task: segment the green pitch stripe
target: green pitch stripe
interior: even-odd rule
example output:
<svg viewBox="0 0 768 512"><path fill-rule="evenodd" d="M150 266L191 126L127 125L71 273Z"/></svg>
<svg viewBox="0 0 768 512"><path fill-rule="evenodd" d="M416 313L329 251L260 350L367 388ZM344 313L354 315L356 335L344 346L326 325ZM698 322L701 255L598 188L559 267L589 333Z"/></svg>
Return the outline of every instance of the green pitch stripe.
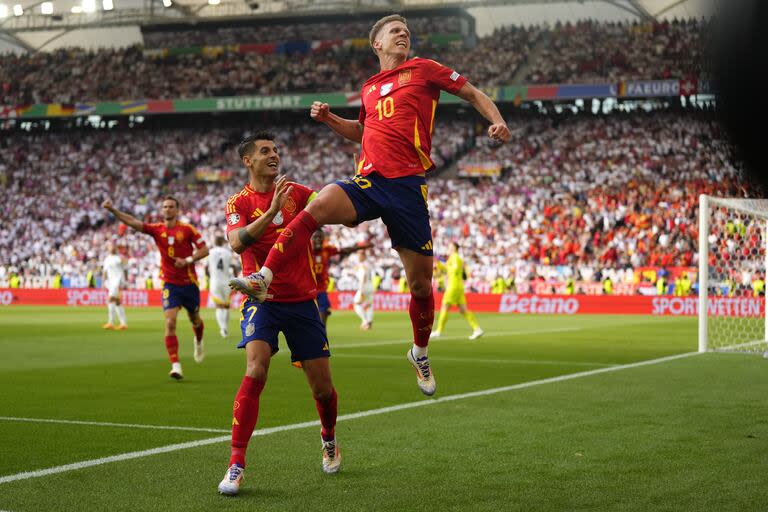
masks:
<svg viewBox="0 0 768 512"><path fill-rule="evenodd" d="M527 382L513 385L425 400L343 415L338 417L337 421L343 421L377 415L462 399L480 397L505 392L528 388L540 385L561 382L611 372L657 364L697 355L699 351L680 354L618 366L597 369ZM133 452L54 467L41 470L26 472L0 477L0 484L57 474L115 462L134 459L229 441L232 437L228 435L189 442L170 445L147 450ZM252 436L263 436L288 431L321 426L318 420L257 430Z"/></svg>

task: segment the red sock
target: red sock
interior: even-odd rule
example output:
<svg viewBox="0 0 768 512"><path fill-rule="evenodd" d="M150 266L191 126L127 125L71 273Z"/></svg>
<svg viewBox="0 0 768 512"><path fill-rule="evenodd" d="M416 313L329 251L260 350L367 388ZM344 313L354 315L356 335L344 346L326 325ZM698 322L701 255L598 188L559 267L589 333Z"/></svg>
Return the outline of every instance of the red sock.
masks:
<svg viewBox="0 0 768 512"><path fill-rule="evenodd" d="M414 336L414 344L420 347L427 347L432 329L434 318L434 295L430 292L429 296L425 298L419 298L412 295L409 307L409 313L412 325Z"/></svg>
<svg viewBox="0 0 768 512"><path fill-rule="evenodd" d="M257 422L259 409L259 398L266 382L251 377L245 376L236 395L233 408L231 455L230 465L236 463L245 468L245 457L248 444Z"/></svg>
<svg viewBox="0 0 768 512"><path fill-rule="evenodd" d="M165 343L170 360L173 363L178 362L178 340L176 336L165 336Z"/></svg>
<svg viewBox="0 0 768 512"><path fill-rule="evenodd" d="M198 340L202 340L203 337L204 325L201 319L199 326L194 326L193 324L193 330Z"/></svg>
<svg viewBox="0 0 768 512"><path fill-rule="evenodd" d="M321 430L321 435L324 441L329 441L335 439L335 427L337 416L338 397L335 388L334 388L329 399L322 401L316 399L316 406L320 419L322 427Z"/></svg>
<svg viewBox="0 0 768 512"><path fill-rule="evenodd" d="M299 258L306 258L307 246L312 235L319 227L317 221L307 211L302 210L288 225L281 233L276 242L271 249L263 265L276 275L286 262L295 261Z"/></svg>

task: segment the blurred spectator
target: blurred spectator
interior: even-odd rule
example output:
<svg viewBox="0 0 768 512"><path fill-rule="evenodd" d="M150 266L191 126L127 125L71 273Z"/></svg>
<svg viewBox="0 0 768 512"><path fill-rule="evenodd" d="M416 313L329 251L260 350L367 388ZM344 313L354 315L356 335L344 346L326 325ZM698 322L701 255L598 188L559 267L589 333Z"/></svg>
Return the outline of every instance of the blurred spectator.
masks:
<svg viewBox="0 0 768 512"><path fill-rule="evenodd" d="M285 41L300 37L367 38L368 27L355 26L353 31L341 25L319 23L298 26L248 27L203 31L147 33L147 47L158 44L214 44L221 47L216 51L166 56L140 46L92 51L74 48L23 55L10 54L0 56L0 105L155 99L168 99L225 96L281 94L289 92L356 92L364 81L378 70L375 57L367 46L337 44L309 53L278 54L240 53L236 47L226 46L240 37L262 41L269 39ZM522 82L534 83L609 82L636 79L678 79L707 77L703 64L703 41L710 26L710 22L691 20L651 24L638 22L557 24L554 28L509 26L497 29L470 48L464 45L435 48L420 37L439 29L440 24L412 22L414 54L437 60L465 75L477 86L490 87ZM540 50L535 61L528 61L534 47ZM529 65L525 76L517 76Z"/></svg>

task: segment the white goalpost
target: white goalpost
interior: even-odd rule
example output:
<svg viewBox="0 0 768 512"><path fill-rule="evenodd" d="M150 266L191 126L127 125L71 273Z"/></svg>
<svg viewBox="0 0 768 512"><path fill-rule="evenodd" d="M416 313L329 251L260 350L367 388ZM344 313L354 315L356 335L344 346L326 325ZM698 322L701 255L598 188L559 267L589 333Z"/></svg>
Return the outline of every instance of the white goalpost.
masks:
<svg viewBox="0 0 768 512"><path fill-rule="evenodd" d="M720 198L701 195L699 199L699 282L698 334L699 352L714 351L741 352L765 354L768 358L768 311L765 306L766 274L768 267L768 199L754 199Z"/></svg>

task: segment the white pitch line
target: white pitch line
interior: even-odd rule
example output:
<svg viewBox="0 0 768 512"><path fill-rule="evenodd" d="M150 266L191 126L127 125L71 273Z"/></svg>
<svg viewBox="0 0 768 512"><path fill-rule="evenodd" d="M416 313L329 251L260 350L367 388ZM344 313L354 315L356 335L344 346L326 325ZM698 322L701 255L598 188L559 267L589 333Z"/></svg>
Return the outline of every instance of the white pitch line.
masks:
<svg viewBox="0 0 768 512"><path fill-rule="evenodd" d="M533 387L540 385L561 382L600 374L667 362L674 360L698 355L700 352L691 352L618 366L597 369L532 381L525 382L513 385L447 396L434 399L428 399L360 412L342 415L337 418L337 422L377 415L468 398L473 398ZM172 445L84 461L35 471L25 472L0 477L0 484L57 474L115 462L135 459L223 442L231 440L229 435ZM254 432L253 436L261 436L320 425L319 420L293 424L258 430Z"/></svg>
<svg viewBox="0 0 768 512"><path fill-rule="evenodd" d="M220 433L226 433L232 431L228 429L220 429L197 427L171 426L117 423L73 420L50 419L15 417L0 416L0 421L12 421L21 422L42 423L65 424L94 426L117 427L143 429L182 431Z"/></svg>
<svg viewBox="0 0 768 512"><path fill-rule="evenodd" d="M491 359L451 357L440 357L434 359L437 361L462 362L472 363L491 364L552 365L591 366L601 366L606 367L621 366L616 363L603 363L583 361L534 360L526 359ZM388 359L397 360L404 359L404 356L389 355L353 354L334 354L333 357L340 358L382 359Z"/></svg>

